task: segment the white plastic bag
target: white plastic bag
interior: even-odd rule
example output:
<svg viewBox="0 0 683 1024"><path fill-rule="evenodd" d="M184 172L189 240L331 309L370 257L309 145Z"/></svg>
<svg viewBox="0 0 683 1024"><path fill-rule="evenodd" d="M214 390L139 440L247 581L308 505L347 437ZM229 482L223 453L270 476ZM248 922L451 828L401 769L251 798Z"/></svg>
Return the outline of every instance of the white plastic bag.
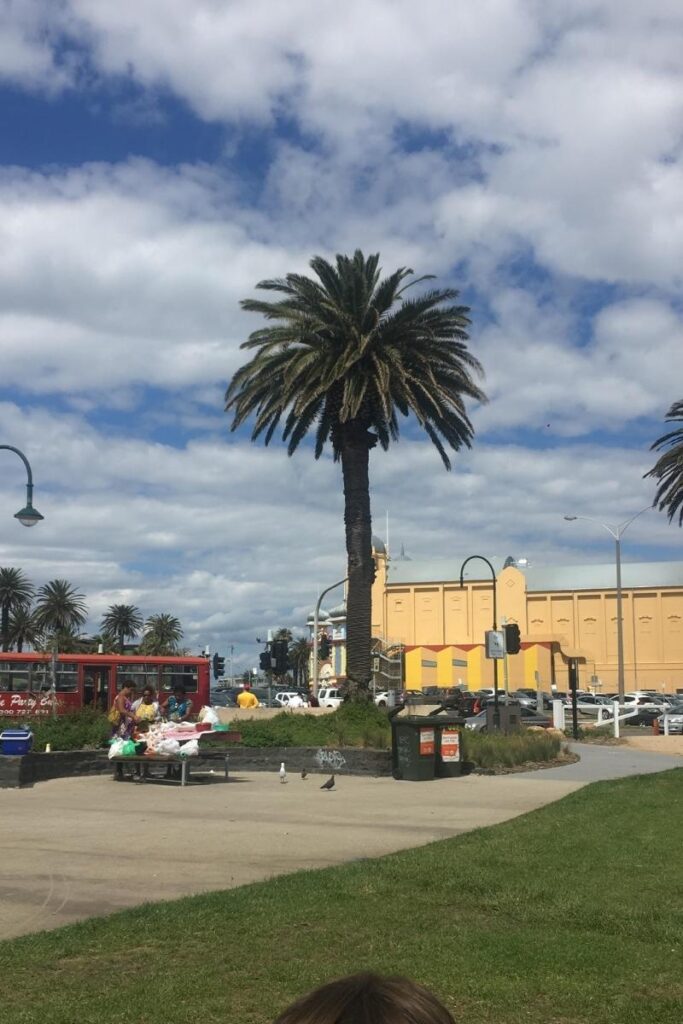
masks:
<svg viewBox="0 0 683 1024"><path fill-rule="evenodd" d="M196 739L192 739L182 744L180 751L180 755L184 757L196 757L199 753L199 741Z"/></svg>
<svg viewBox="0 0 683 1024"><path fill-rule="evenodd" d="M159 741L156 747L155 752L160 755L167 756L174 756L178 754L180 750L180 743L174 739L167 738Z"/></svg>
<svg viewBox="0 0 683 1024"><path fill-rule="evenodd" d="M206 706L201 709L199 716L199 721L213 725L220 724L220 720L218 715L214 708L209 706Z"/></svg>
<svg viewBox="0 0 683 1024"><path fill-rule="evenodd" d="M116 738L110 745L108 754L108 758L112 759L121 755L125 741L121 738Z"/></svg>

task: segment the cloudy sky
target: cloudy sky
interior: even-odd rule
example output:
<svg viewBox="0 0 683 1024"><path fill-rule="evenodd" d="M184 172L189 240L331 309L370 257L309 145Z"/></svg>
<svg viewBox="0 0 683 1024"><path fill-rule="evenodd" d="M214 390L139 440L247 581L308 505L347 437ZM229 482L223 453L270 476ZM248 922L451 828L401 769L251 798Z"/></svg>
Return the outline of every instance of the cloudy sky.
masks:
<svg viewBox="0 0 683 1024"><path fill-rule="evenodd" d="M611 560L610 537L589 523L565 523L565 511L617 524L652 502L650 442L663 432L665 410L683 394L681 299L683 252L683 11L677 0L479 0L287 0L120 0L0 0L0 442L23 448L33 465L42 524L29 532L11 517L23 500L24 469L12 453L0 453L0 564L23 567L37 583L65 576L87 595L93 630L109 603L136 602L145 614L167 610L181 617L189 646L235 647L235 667L255 664L255 637L274 625L302 626L319 590L345 574L339 467L304 450L289 460L280 445L257 449L244 434L230 435L221 399L240 358L239 343L259 324L237 306L259 279L304 269L311 254L378 250L387 271L406 264L458 288L472 311L471 349L485 365L489 405L472 409L477 442L446 474L434 449L407 423L398 448L372 456L374 529L382 535L388 509L391 546L417 557L443 553L527 556L534 564ZM623 555L628 560L680 558L681 531L650 511L629 529Z"/></svg>

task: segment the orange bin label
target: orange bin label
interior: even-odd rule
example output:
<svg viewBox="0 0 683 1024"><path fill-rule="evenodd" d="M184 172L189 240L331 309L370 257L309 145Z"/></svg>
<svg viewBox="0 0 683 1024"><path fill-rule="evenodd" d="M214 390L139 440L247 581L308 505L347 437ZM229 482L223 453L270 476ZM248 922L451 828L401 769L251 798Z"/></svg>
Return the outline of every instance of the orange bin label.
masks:
<svg viewBox="0 0 683 1024"><path fill-rule="evenodd" d="M444 762L456 762L460 760L460 735L458 729L444 729L441 738L441 757Z"/></svg>
<svg viewBox="0 0 683 1024"><path fill-rule="evenodd" d="M435 734L433 729L422 728L419 730L420 734L420 756L433 756L435 749Z"/></svg>

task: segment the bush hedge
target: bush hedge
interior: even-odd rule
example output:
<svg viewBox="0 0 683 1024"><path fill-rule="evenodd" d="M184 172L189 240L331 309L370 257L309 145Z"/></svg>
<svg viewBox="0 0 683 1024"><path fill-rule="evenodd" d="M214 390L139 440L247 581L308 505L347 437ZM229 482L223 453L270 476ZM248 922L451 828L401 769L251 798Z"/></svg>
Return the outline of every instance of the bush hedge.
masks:
<svg viewBox="0 0 683 1024"><path fill-rule="evenodd" d="M98 711L84 709L62 714L54 718L47 716L40 716L23 718L11 717L0 717L0 731L26 726L30 728L34 735L33 749L38 752L44 751L48 742L53 751L64 751L100 748L106 746L111 735L111 726L104 714Z"/></svg>
<svg viewBox="0 0 683 1024"><path fill-rule="evenodd" d="M389 749L391 742L391 729L386 713L372 704L354 704L348 703L328 714L318 716L283 712L267 720L241 720L232 722L232 727L242 734L242 745L249 747L305 746L340 746L380 749Z"/></svg>
<svg viewBox="0 0 683 1024"><path fill-rule="evenodd" d="M523 731L507 735L484 734L466 729L463 730L462 753L463 760L470 761L482 768L513 767L531 762L541 763L555 760L560 754L562 747L562 740L558 735L544 732Z"/></svg>

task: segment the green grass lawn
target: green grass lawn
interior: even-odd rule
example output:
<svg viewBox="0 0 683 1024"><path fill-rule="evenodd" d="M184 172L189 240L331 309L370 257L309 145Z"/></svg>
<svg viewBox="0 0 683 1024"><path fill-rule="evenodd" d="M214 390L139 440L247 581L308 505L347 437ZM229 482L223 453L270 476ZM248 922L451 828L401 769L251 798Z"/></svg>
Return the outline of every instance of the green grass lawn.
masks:
<svg viewBox="0 0 683 1024"><path fill-rule="evenodd" d="M380 859L355 862L344 867L292 875L238 889L140 909L0 944L0 1021L23 1024L267 1024L292 999L327 979L361 969L405 973L434 989L462 1024L644 1024L680 1024L683 990L682 931L683 770L589 786L553 805L502 825ZM135 837L131 835L131 872L146 869L135 857Z"/></svg>

